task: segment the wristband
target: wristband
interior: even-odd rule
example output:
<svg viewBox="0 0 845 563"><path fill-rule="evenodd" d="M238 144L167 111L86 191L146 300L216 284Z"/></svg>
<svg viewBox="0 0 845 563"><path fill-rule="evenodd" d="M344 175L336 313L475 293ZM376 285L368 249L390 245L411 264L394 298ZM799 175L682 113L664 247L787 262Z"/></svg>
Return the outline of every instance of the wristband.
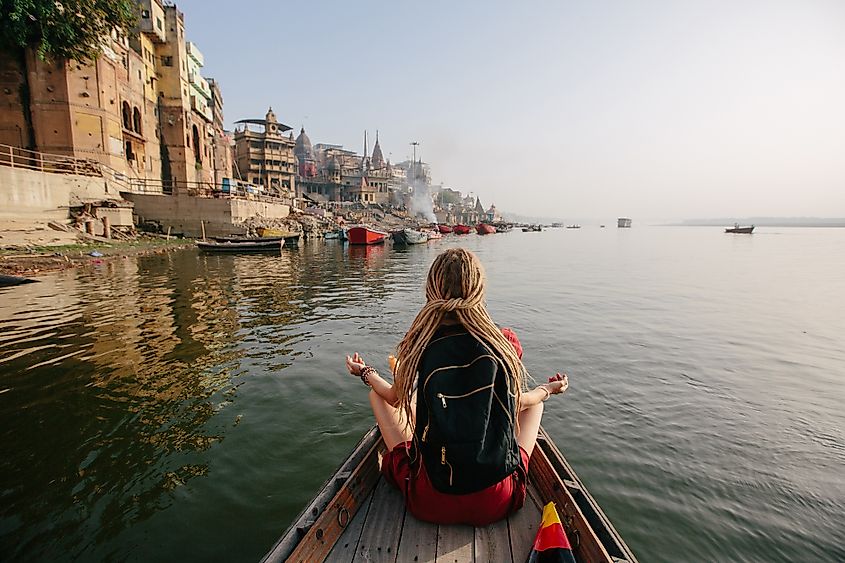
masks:
<svg viewBox="0 0 845 563"><path fill-rule="evenodd" d="M374 374L377 374L377 370L371 366L365 366L361 371L360 378L365 385L372 387L369 381L369 377Z"/></svg>
<svg viewBox="0 0 845 563"><path fill-rule="evenodd" d="M537 388L543 390L546 394L544 398L543 397L542 402L544 402L550 398L551 394L551 393L548 389L548 388L542 385Z"/></svg>

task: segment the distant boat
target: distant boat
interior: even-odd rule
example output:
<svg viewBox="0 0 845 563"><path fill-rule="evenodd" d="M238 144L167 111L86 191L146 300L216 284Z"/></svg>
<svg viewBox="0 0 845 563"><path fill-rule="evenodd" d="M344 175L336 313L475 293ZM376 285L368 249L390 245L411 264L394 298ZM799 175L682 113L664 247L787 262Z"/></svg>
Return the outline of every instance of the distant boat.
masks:
<svg viewBox="0 0 845 563"><path fill-rule="evenodd" d="M493 225L486 223L480 223L476 226L476 230L479 235L483 235L492 234L496 233L496 229Z"/></svg>
<svg viewBox="0 0 845 563"><path fill-rule="evenodd" d="M392 232L392 238L395 243L407 245L419 244L427 242L429 238L428 234L424 232L408 228L399 230Z"/></svg>
<svg viewBox="0 0 845 563"><path fill-rule="evenodd" d="M734 227L725 229L725 233L746 234L752 234L752 233L756 225L746 226L742 227L735 223Z"/></svg>
<svg viewBox="0 0 845 563"><path fill-rule="evenodd" d="M498 224L500 225L496 225L496 232L499 233L503 233L510 232L512 229L512 225L508 224Z"/></svg>
<svg viewBox="0 0 845 563"><path fill-rule="evenodd" d="M605 226L606 225L602 224L601 223L600 228L605 228Z"/></svg>
<svg viewBox="0 0 845 563"><path fill-rule="evenodd" d="M559 228L564 226L564 224L559 222L554 222L556 223L552 223L551 226L553 228Z"/></svg>
<svg viewBox="0 0 845 563"><path fill-rule="evenodd" d="M454 225L452 229L454 233L460 235L469 234L471 231L471 227L465 225L459 224L458 225Z"/></svg>
<svg viewBox="0 0 845 563"><path fill-rule="evenodd" d="M347 233L349 244L356 245L368 245L384 243L385 239L388 235L388 233L364 226L358 226L349 228Z"/></svg>
<svg viewBox="0 0 845 563"><path fill-rule="evenodd" d="M336 231L329 231L324 234L324 238L327 240L335 239L339 239L340 238L340 234Z"/></svg>
<svg viewBox="0 0 845 563"><path fill-rule="evenodd" d="M574 225L567 225L566 228L569 229L580 229L581 227L581 226L577 224L572 224Z"/></svg>
<svg viewBox="0 0 845 563"><path fill-rule="evenodd" d="M441 234L449 234L453 232L452 228L446 225L438 225L438 229Z"/></svg>
<svg viewBox="0 0 845 563"><path fill-rule="evenodd" d="M617 224L618 228L631 228L632 222L633 221L629 218L623 217L619 217L617 221Z"/></svg>
<svg viewBox="0 0 845 563"><path fill-rule="evenodd" d="M531 226L526 226L522 228L523 233L524 232L538 232L542 231L542 226L540 225L529 225Z"/></svg>

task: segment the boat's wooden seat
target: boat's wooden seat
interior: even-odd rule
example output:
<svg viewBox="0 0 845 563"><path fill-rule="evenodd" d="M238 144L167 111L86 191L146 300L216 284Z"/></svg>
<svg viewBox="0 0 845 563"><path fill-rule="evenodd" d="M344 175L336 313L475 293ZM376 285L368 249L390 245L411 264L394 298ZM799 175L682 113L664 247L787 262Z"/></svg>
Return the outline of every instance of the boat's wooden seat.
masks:
<svg viewBox="0 0 845 563"><path fill-rule="evenodd" d="M541 509L536 499L537 490L530 490L524 508L508 519L486 527L454 526L441 526L417 520L406 509L401 494L382 478L334 545L326 560L332 563L371 562L409 562L413 563L438 562L448 563L465 562L506 562L523 563L527 558L541 519Z"/></svg>

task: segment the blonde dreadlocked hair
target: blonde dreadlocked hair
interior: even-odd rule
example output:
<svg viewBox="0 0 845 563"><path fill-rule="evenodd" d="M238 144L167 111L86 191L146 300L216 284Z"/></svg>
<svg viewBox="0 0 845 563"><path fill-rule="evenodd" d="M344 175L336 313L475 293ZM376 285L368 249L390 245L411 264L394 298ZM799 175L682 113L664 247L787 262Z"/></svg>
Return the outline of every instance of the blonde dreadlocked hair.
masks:
<svg viewBox="0 0 845 563"><path fill-rule="evenodd" d="M426 303L417 315L410 328L396 349L398 361L394 373L394 383L399 401L399 406L405 413L406 425L412 420L412 404L415 380L421 358L434 333L447 315L457 320L472 336L488 345L500 358L507 374L509 392L514 395L517 406L525 381L525 370L513 347L490 317L484 304L485 279L483 267L475 254L463 248L451 248L439 254L430 267L426 285Z"/></svg>

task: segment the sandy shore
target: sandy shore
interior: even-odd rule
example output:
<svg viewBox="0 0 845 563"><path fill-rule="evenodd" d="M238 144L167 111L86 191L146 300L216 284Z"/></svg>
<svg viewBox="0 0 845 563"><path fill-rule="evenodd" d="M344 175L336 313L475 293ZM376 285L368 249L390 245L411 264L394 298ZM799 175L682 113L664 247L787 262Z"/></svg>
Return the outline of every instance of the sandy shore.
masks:
<svg viewBox="0 0 845 563"><path fill-rule="evenodd" d="M49 227L46 219L21 217L12 219L6 218L0 219L0 275L32 277L42 274L114 259L167 252L173 250L193 247L193 240L174 238L168 240L153 236L140 235L132 240L112 240L108 242L90 240L78 233L59 231Z"/></svg>

